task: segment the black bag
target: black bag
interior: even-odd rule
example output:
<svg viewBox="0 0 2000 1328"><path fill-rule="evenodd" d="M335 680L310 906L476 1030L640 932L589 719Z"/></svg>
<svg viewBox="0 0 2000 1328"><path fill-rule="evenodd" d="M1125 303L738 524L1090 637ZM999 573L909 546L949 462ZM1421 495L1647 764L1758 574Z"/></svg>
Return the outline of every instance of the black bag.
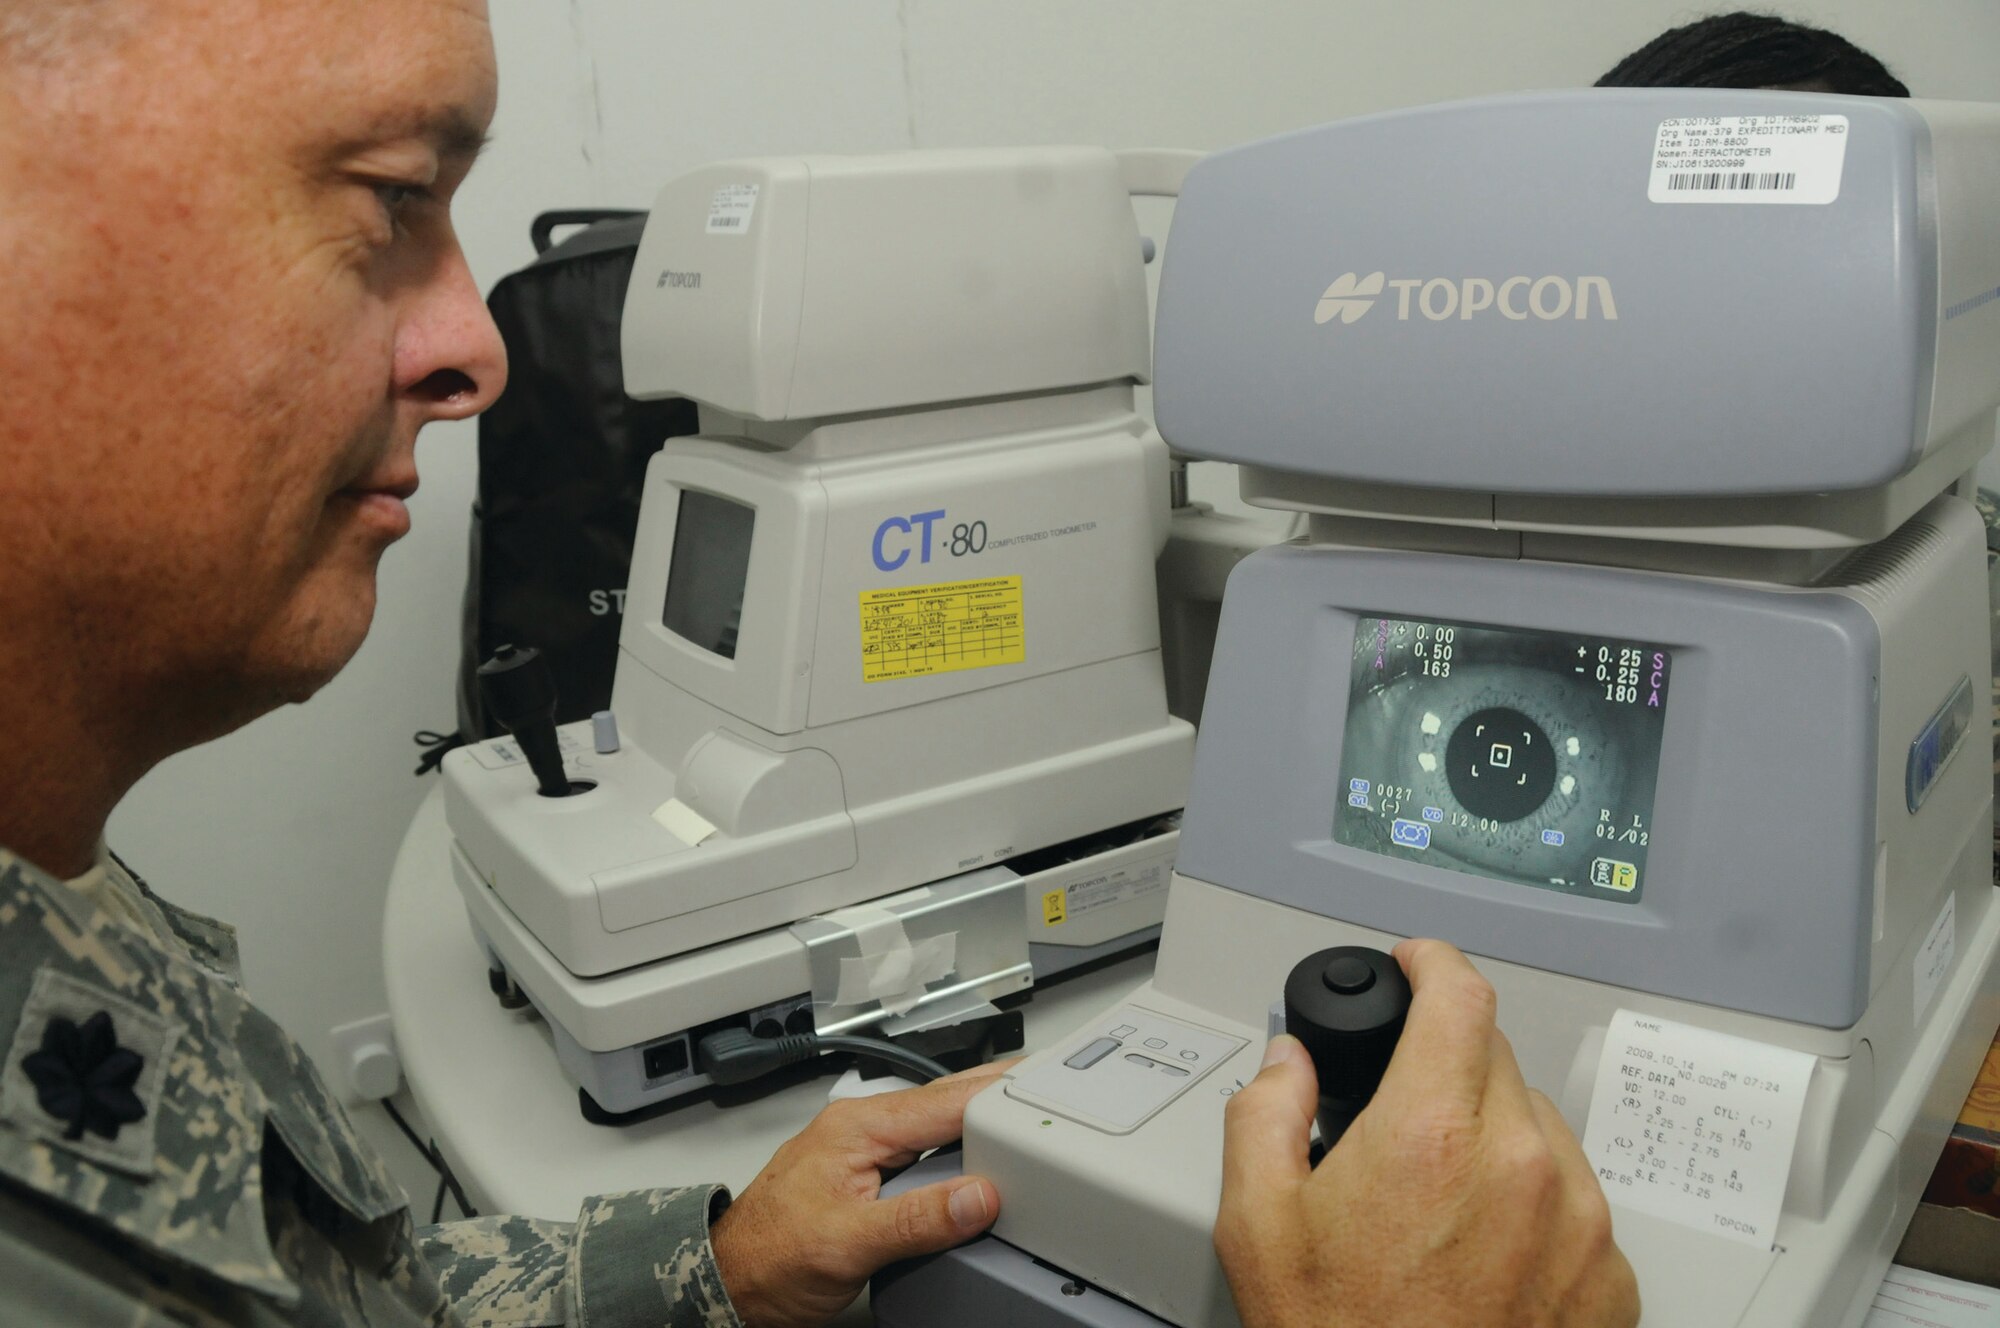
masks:
<svg viewBox="0 0 2000 1328"><path fill-rule="evenodd" d="M624 391L619 345L620 321L628 280L646 214L626 211L563 211L542 214L532 226L538 259L495 285L488 304L510 356L510 384L478 423L478 483L471 530L458 689L459 741L475 741L500 732L483 708L473 672L500 644L540 647L555 674L559 724L581 719L609 704L628 571L647 461L667 437L696 432L696 407L689 400L634 401ZM565 224L584 227L551 248L552 232Z"/></svg>

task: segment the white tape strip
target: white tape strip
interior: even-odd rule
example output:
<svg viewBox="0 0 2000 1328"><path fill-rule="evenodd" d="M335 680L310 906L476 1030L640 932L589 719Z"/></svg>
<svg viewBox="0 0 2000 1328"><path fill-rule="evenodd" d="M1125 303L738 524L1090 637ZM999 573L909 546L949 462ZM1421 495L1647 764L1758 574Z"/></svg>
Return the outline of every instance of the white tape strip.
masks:
<svg viewBox="0 0 2000 1328"><path fill-rule="evenodd" d="M853 932L861 952L859 957L842 957L833 1007L858 1006L877 1000L890 1015L902 1015L922 1001L927 984L948 976L956 966L956 933L947 933L912 944L899 918L888 910L864 905L825 914L825 919Z"/></svg>
<svg viewBox="0 0 2000 1328"><path fill-rule="evenodd" d="M670 833L690 847L698 846L718 831L716 826L677 798L671 798L654 811L653 819Z"/></svg>

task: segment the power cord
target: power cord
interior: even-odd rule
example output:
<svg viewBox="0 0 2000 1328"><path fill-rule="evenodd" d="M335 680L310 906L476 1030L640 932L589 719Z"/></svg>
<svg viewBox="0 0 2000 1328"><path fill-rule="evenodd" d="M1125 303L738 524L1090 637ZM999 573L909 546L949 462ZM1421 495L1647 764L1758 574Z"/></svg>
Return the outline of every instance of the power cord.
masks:
<svg viewBox="0 0 2000 1328"><path fill-rule="evenodd" d="M420 760L413 773L418 776L422 776L439 768L445 756L451 751L467 743L463 734L456 732L444 734L429 730L419 730L412 735L415 743L424 749Z"/></svg>
<svg viewBox="0 0 2000 1328"><path fill-rule="evenodd" d="M829 1052L844 1052L881 1062L919 1083L927 1083L950 1073L946 1067L935 1060L885 1040L846 1035L797 1034L762 1038L744 1028L725 1028L701 1037L696 1054L696 1069L719 1085L734 1085L756 1079L785 1066L803 1062Z"/></svg>
<svg viewBox="0 0 2000 1328"><path fill-rule="evenodd" d="M380 1099L382 1106L405 1137L439 1176L439 1185L435 1195L430 1221L434 1225L442 1220L444 1198L448 1190L465 1219L478 1216L478 1212L470 1206L462 1188L433 1140L427 1143L422 1140L396 1107L390 1098Z"/></svg>

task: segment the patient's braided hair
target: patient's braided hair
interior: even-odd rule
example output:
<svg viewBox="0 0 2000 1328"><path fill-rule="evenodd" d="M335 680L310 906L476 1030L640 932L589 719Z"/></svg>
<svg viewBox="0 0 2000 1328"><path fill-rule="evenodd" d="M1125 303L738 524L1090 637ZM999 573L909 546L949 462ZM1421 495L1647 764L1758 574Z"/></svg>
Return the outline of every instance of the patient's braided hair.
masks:
<svg viewBox="0 0 2000 1328"><path fill-rule="evenodd" d="M1597 81L1597 86L1757 88L1805 87L1842 94L1906 97L1911 93L1877 58L1835 33L1787 21L1777 16L1740 11L1711 17L1668 30L1625 57Z"/></svg>

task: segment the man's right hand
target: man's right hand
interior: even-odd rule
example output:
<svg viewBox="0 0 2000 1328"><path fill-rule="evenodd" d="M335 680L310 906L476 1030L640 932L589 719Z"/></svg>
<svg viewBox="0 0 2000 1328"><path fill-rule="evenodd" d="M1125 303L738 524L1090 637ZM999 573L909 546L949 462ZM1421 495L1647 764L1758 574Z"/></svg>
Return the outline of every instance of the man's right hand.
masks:
<svg viewBox="0 0 2000 1328"><path fill-rule="evenodd" d="M970 1176L926 1185L886 1200L879 1196L884 1171L906 1167L925 1152L959 1138L967 1102L1014 1064L1012 1060L984 1065L913 1089L832 1103L781 1149L738 1199L716 1220L711 1232L715 1261L733 1309L749 1328L802 1328L825 1323L851 1303L875 1272L893 1262L942 1251L980 1234L998 1215L998 1195L990 1181Z"/></svg>
<svg viewBox="0 0 2000 1328"><path fill-rule="evenodd" d="M1315 1170L1308 1162L1308 1137L1318 1101L1315 1071L1302 1045L1287 1036L1274 1039L1262 1072L1228 1105L1222 1194L1215 1245L1244 1324L1251 1328L1292 1328L1336 1322L1380 1328L1545 1328L1631 1328L1639 1319L1639 1297L1632 1269L1613 1242L1609 1207L1577 1141L1549 1099L1527 1088L1508 1042L1495 1026L1495 991L1455 948L1438 941L1406 941L1395 952L1414 990L1405 1029L1375 1097Z"/></svg>

